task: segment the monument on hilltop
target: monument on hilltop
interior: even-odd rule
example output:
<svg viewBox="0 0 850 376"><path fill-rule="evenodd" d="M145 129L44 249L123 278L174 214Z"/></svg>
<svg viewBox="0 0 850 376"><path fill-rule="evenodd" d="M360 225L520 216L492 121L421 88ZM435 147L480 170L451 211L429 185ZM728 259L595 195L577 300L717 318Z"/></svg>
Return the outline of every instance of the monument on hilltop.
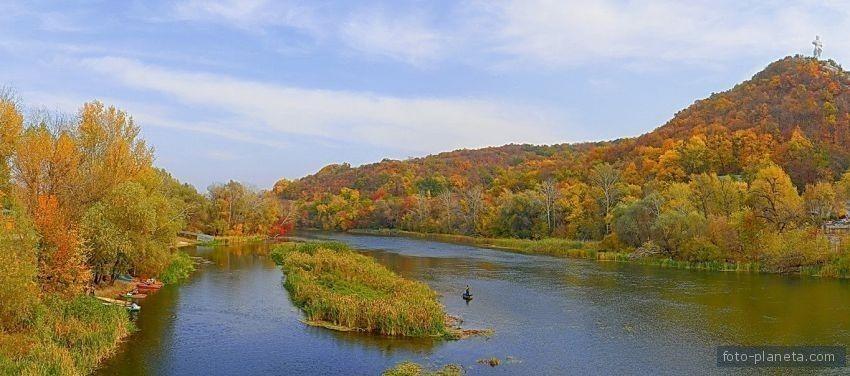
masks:
<svg viewBox="0 0 850 376"><path fill-rule="evenodd" d="M822 51L822 43L818 35L817 37L817 34L815 40L811 43L814 45L814 49L813 54L815 59L820 59Z"/></svg>

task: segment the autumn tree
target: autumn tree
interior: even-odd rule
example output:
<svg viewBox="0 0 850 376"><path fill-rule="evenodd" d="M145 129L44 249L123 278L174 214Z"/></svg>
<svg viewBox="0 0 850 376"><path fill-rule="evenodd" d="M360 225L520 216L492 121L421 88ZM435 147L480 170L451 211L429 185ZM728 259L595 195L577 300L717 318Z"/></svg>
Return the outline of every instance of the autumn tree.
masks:
<svg viewBox="0 0 850 376"><path fill-rule="evenodd" d="M36 282L38 273L37 262L36 234L32 226L22 212L10 204L8 208L0 207L0 303L0 332L6 332L13 331L22 327L33 312L38 301L39 291Z"/></svg>
<svg viewBox="0 0 850 376"><path fill-rule="evenodd" d="M20 112L12 94L9 89L0 88L0 192L7 190L10 174L9 160L13 155L16 149L17 142L23 129L23 117Z"/></svg>
<svg viewBox="0 0 850 376"><path fill-rule="evenodd" d="M779 231L794 227L801 213L802 201L789 176L779 167L775 165L771 165L758 171L755 178L750 187L748 194L748 201L757 217L765 221Z"/></svg>
<svg viewBox="0 0 850 376"><path fill-rule="evenodd" d="M802 197L804 204L805 211L812 223L820 227L826 221L836 216L840 209L840 207L837 195L831 183L825 182L819 182L819 183L807 185Z"/></svg>

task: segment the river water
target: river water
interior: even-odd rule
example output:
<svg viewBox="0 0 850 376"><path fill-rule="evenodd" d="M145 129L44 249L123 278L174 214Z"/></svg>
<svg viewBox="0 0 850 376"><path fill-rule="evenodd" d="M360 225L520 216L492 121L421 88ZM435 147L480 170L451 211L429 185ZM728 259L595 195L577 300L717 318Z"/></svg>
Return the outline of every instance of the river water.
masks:
<svg viewBox="0 0 850 376"><path fill-rule="evenodd" d="M246 245L188 248L190 254L212 260L181 286L168 286L144 300L137 324L139 328L97 372L103 375L375 375L401 361L410 360L430 366L454 363L463 365L470 374L573 374L577 375L616 374L726 374L731 370L716 368L715 347L721 345L846 345L850 340L850 286L849 282L792 276L678 270L620 263L570 260L404 238L322 233L310 233L305 236L344 241L405 277L425 282L439 293L448 313L462 317L467 328L493 328L493 336L453 341L399 339L353 333L342 333L304 325L300 311L290 303L280 270L263 254L268 245ZM797 373L846 374L848 369L797 369ZM476 298L467 304L459 297L468 283ZM503 363L496 367L480 364L476 360L498 356ZM733 369L737 374L757 371L752 369Z"/></svg>

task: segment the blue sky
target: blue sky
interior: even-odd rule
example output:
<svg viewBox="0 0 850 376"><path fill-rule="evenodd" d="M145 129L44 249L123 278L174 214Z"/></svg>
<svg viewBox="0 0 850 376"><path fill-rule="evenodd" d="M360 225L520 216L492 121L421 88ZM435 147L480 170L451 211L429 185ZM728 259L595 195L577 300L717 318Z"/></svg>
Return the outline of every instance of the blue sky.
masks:
<svg viewBox="0 0 850 376"><path fill-rule="evenodd" d="M847 2L637 1L386 1L187 1L88 1L0 2L0 84L14 87L29 110L46 109L75 113L83 102L97 99L128 111L143 129L143 136L156 151L156 164L203 190L211 183L233 179L268 188L279 178L298 178L331 163L348 162L354 165L390 158L401 159L449 150L512 143L554 143L599 140L638 135L656 128L695 100L725 89L751 76L773 60L796 53L811 54L811 41L817 33L824 42L824 57L850 62L850 6Z"/></svg>

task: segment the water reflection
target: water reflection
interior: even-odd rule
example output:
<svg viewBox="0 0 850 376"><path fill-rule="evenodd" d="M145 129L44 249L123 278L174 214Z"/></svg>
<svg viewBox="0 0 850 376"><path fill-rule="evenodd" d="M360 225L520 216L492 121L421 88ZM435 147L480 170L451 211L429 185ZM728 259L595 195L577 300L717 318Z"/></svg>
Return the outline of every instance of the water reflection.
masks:
<svg viewBox="0 0 850 376"><path fill-rule="evenodd" d="M846 344L850 338L850 293L847 282L782 276L677 270L627 264L557 259L409 239L317 233L305 236L338 239L354 246L405 277L426 282L437 291L448 312L463 317L466 327L495 328L493 337L449 342L426 339L416 340L337 332L303 325L301 312L292 306L282 285L282 275L267 256L267 245L241 245L192 249L191 254L212 260L181 287L166 287L142 302L143 309L137 323L140 329L98 373L106 375L184 374L375 374L401 360L411 360L434 365L452 362L466 365L472 374L715 374L714 346L729 344ZM495 368L476 364L477 359L494 356L518 360ZM460 297L466 284L472 286L476 298L467 304ZM749 373L746 369L731 372Z"/></svg>

